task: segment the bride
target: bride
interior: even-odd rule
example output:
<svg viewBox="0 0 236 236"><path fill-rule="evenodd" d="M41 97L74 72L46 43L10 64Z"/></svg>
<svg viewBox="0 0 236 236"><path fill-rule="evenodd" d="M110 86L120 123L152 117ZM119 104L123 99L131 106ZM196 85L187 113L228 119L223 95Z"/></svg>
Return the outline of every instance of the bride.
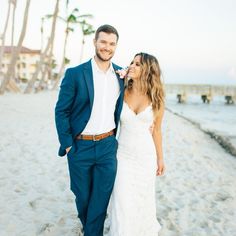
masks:
<svg viewBox="0 0 236 236"><path fill-rule="evenodd" d="M162 176L165 170L162 151L162 144L161 125L164 109L164 93L160 78L160 69L158 61L154 56L144 53L138 53L135 56L128 69L126 82L127 84L124 97L123 109L121 115L120 132L118 140L119 144L117 155L118 165L116 180L110 202L110 227L109 236L157 236L160 229L161 228L156 218L155 185L156 176Z"/></svg>

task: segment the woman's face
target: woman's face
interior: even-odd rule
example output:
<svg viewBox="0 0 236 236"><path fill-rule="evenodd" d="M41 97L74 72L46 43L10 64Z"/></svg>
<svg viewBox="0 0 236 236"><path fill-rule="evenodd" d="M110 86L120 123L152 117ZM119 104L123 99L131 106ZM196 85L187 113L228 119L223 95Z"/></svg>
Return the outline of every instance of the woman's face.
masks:
<svg viewBox="0 0 236 236"><path fill-rule="evenodd" d="M141 74L141 61L140 63L141 58L140 56L136 56L131 63L128 70L128 77L132 78L134 80L140 79L139 78Z"/></svg>

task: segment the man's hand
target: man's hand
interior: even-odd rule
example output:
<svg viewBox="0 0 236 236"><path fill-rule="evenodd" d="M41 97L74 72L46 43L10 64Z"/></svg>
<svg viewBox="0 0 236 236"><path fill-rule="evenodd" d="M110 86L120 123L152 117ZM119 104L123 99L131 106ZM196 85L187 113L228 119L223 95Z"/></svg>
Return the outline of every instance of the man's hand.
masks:
<svg viewBox="0 0 236 236"><path fill-rule="evenodd" d="M66 154L68 154L72 146L71 146L67 148L66 149Z"/></svg>

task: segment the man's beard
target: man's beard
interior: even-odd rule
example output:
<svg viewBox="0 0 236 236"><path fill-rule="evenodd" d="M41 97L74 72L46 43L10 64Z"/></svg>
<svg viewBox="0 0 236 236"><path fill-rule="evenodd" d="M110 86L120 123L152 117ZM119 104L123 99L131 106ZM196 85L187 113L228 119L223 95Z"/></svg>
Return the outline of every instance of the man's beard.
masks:
<svg viewBox="0 0 236 236"><path fill-rule="evenodd" d="M106 59L102 58L102 57L98 51L97 49L96 51L96 55L99 59L100 60L104 62L110 61L113 56L112 54L108 59Z"/></svg>

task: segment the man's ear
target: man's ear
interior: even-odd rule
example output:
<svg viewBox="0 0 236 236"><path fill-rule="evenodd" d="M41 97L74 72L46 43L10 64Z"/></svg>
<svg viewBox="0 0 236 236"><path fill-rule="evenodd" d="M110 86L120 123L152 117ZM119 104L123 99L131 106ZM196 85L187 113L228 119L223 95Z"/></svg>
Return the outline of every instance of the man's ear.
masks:
<svg viewBox="0 0 236 236"><path fill-rule="evenodd" d="M93 43L95 47L96 45L96 39L93 39Z"/></svg>

